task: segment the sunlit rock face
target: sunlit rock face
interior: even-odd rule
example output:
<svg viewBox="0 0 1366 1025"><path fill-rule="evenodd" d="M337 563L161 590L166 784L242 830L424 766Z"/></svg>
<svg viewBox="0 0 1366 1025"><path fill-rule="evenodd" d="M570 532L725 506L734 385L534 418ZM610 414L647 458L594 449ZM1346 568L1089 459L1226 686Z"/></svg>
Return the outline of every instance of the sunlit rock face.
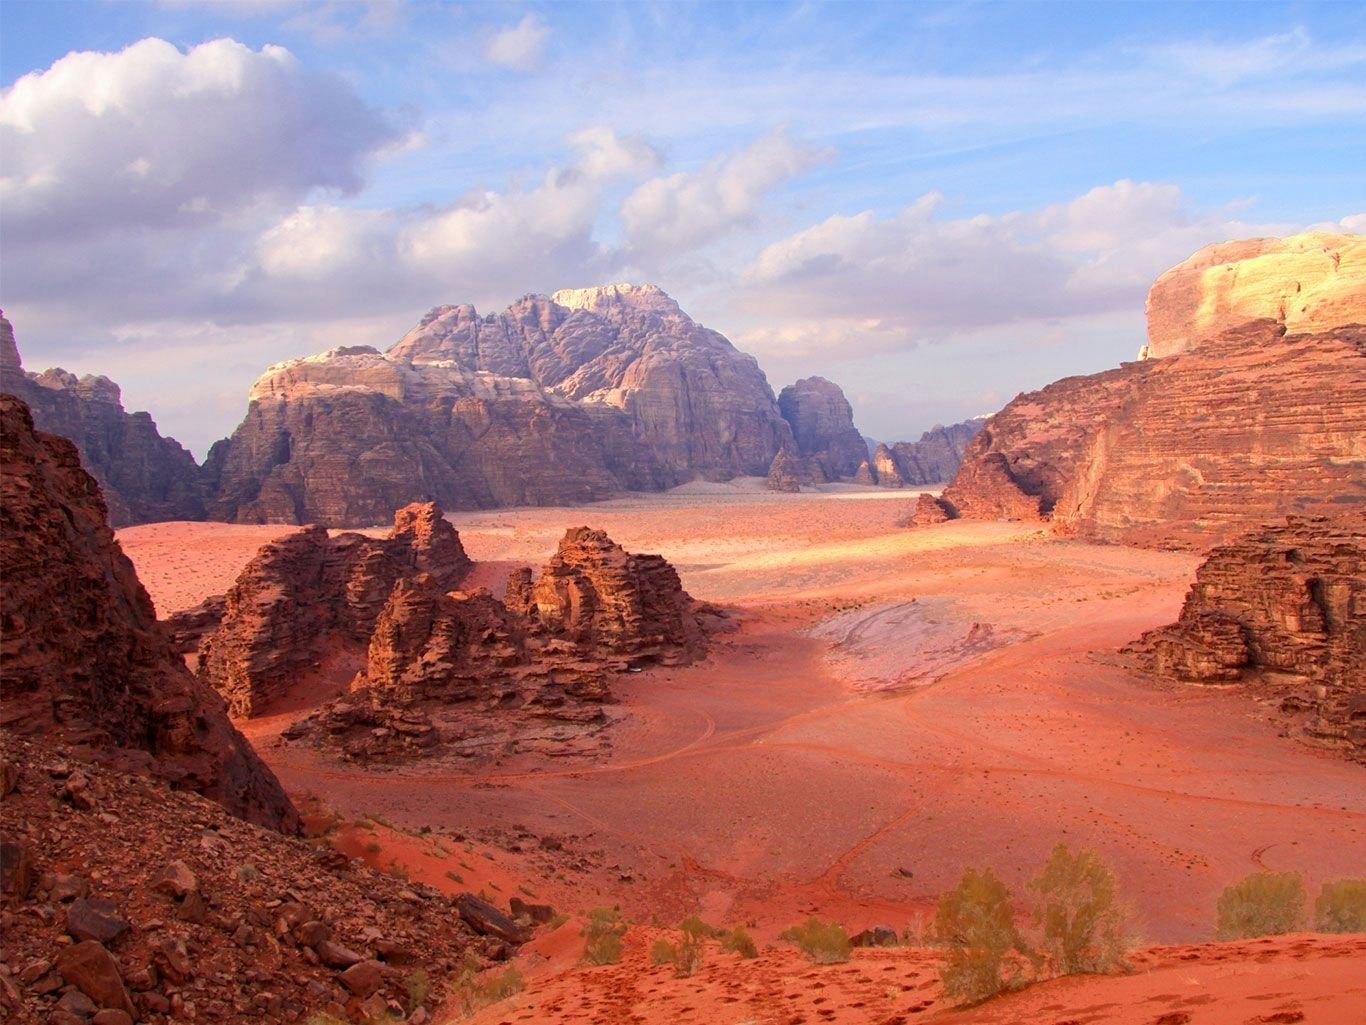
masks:
<svg viewBox="0 0 1366 1025"><path fill-rule="evenodd" d="M1234 241L1208 246L1157 278L1147 299L1148 343L1140 352L1140 359L1162 358L1189 350L1251 320L1268 319L1284 325L1287 334L1314 333L1354 324L1366 324L1366 237L1342 233L1308 232L1286 237Z"/></svg>
<svg viewBox="0 0 1366 1025"><path fill-rule="evenodd" d="M338 527L385 522L395 508L414 500L435 500L450 509L577 503L605 498L624 490L660 490L698 478L716 480L767 473L778 450L791 443L791 433L757 361L688 317L669 296L654 286L612 285L524 297L501 313L481 317L471 305L439 306L386 352L355 346L275 365L256 382L244 424L212 452L205 472L214 493L211 518L249 522L315 522Z"/></svg>

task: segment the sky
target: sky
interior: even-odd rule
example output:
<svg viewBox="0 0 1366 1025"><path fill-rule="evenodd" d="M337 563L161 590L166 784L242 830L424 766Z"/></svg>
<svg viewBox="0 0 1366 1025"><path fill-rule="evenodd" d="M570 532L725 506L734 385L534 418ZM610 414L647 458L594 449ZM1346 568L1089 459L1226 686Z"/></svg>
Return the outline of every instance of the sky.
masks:
<svg viewBox="0 0 1366 1025"><path fill-rule="evenodd" d="M996 410L1017 393L1133 358L1144 339L1143 299L1155 276L1213 241L1317 228L1366 232L1366 4L1356 3L497 3L439 3L422 0L0 0L0 297L30 371L56 365L117 380L129 409L145 409L200 457L242 419L249 385L268 364L348 343L387 348L435 304L466 302L493 313L524 294L619 281L659 284L691 315L758 357L774 389L816 373L843 385L862 431L881 440L913 439L930 426Z"/></svg>

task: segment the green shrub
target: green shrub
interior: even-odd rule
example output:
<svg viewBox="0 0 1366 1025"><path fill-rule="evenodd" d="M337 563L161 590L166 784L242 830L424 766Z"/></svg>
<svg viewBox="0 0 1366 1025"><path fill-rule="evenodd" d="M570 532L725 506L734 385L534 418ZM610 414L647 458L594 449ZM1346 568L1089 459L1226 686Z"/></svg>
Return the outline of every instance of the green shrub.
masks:
<svg viewBox="0 0 1366 1025"><path fill-rule="evenodd" d="M804 923L790 927L780 934L780 939L793 943L813 962L823 964L844 962L849 960L852 947L845 930L837 923L823 921L813 915Z"/></svg>
<svg viewBox="0 0 1366 1025"><path fill-rule="evenodd" d="M676 964L678 957L677 946L668 940L661 938L654 942L651 948L651 962L656 965Z"/></svg>
<svg viewBox="0 0 1366 1025"><path fill-rule="evenodd" d="M1073 852L1061 842L1054 849L1040 874L1030 885L1036 899L1034 919L1041 932L1041 947L1055 974L1067 975L1083 972L1109 972L1125 966L1124 956L1128 943L1125 911L1118 901L1114 875L1093 850Z"/></svg>
<svg viewBox="0 0 1366 1025"><path fill-rule="evenodd" d="M990 869L980 871L970 868L964 874L957 888L941 896L931 930L931 941L948 948L940 973L946 996L968 1002L984 1000L1015 984L1016 978L1005 974L1007 955L1014 951L1024 952L1025 946L1015 926L1009 891Z"/></svg>
<svg viewBox="0 0 1366 1025"><path fill-rule="evenodd" d="M737 927L729 933L724 934L721 941L722 948L727 951L735 952L743 959L752 959L758 957L758 950L749 933L742 927Z"/></svg>
<svg viewBox="0 0 1366 1025"><path fill-rule="evenodd" d="M719 938L725 935L725 931L709 925L699 917L694 915L685 919L679 924L679 928L684 934L707 939Z"/></svg>
<svg viewBox="0 0 1366 1025"><path fill-rule="evenodd" d="M1304 921L1307 897L1300 873L1263 871L1251 875L1224 890L1217 902L1217 935L1219 939L1240 939L1291 932L1301 927Z"/></svg>
<svg viewBox="0 0 1366 1025"><path fill-rule="evenodd" d="M472 951L467 951L461 967L448 983L448 994L460 1014L467 1016L484 1007L508 998L523 990L525 983L520 973L514 966L508 966L500 972L490 975L481 972L479 957Z"/></svg>
<svg viewBox="0 0 1366 1025"><path fill-rule="evenodd" d="M1315 923L1318 931L1330 933L1351 933L1366 932L1366 878L1349 878L1324 883L1315 902Z"/></svg>
<svg viewBox="0 0 1366 1025"><path fill-rule="evenodd" d="M606 965L621 962L623 939L627 926L621 919L619 910L614 907L595 909L589 913L588 920L581 933L585 940L583 960L591 965Z"/></svg>

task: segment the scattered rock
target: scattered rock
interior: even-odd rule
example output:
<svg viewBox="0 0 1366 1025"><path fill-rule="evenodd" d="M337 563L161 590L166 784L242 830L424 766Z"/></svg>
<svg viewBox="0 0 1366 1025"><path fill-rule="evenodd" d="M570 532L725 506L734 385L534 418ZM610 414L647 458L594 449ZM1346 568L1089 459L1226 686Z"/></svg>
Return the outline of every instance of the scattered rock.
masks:
<svg viewBox="0 0 1366 1025"><path fill-rule="evenodd" d="M348 968L339 975L339 981L352 993L363 998L368 997L381 987L384 981L383 966L380 962L373 960L363 960Z"/></svg>
<svg viewBox="0 0 1366 1025"><path fill-rule="evenodd" d="M85 940L62 950L57 956L57 969L68 984L73 985L101 1008L120 1010L133 1019L136 1013L128 993L124 987L115 958L96 940Z"/></svg>
<svg viewBox="0 0 1366 1025"><path fill-rule="evenodd" d="M101 898L82 898L74 901L66 913L66 931L78 941L94 941L107 945L115 941L130 929L130 924L121 917L117 905L112 901Z"/></svg>
<svg viewBox="0 0 1366 1025"><path fill-rule="evenodd" d="M489 903L470 893L462 893L454 898L454 905L461 918L477 933L488 936L513 944L521 944L527 940L526 933L508 916Z"/></svg>

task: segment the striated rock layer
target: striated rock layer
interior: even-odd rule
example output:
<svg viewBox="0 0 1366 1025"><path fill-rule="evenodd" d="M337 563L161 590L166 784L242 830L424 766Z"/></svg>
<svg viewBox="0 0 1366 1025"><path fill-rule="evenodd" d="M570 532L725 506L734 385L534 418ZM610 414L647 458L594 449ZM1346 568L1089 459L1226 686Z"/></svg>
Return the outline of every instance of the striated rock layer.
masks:
<svg viewBox="0 0 1366 1025"><path fill-rule="evenodd" d="M221 620L212 632L204 633L201 622L213 614L209 602L172 627L177 635L198 628L203 636L198 649L198 675L225 696L234 715L249 716L288 692L296 675L322 657L335 637L359 645L366 644L398 581L423 574L441 591L456 587L471 565L454 529L433 503L418 503L397 510L390 535L379 539L349 532L330 537L325 527L311 526L264 546L242 572L222 604Z"/></svg>
<svg viewBox="0 0 1366 1025"><path fill-rule="evenodd" d="M1309 232L1287 237L1234 241L1208 246L1158 278L1147 298L1148 343L1140 353L1140 359L1163 358L1189 350L1251 320L1270 319L1282 324L1289 335L1318 333L1353 324L1366 324L1366 236L1342 233Z"/></svg>
<svg viewBox="0 0 1366 1025"><path fill-rule="evenodd" d="M946 426L937 425L923 434L918 442L898 442L889 447L885 456L879 453L876 457L876 469L880 483L889 486L907 487L935 485L952 480L960 467L968 445L986 423L986 417L978 417L970 420Z"/></svg>
<svg viewBox="0 0 1366 1025"><path fill-rule="evenodd" d="M273 366L253 386L247 417L231 438L214 446L204 471L214 495L209 517L240 522L276 522L355 526L384 522L394 508L415 500L433 500L450 509L588 502L626 490L661 490L699 477L712 480L767 473L777 451L792 444L791 432L757 363L718 334L695 323L655 286L618 285L528 296L497 315L480 317L471 305L437 307L384 355L369 347L342 348Z"/></svg>
<svg viewBox="0 0 1366 1025"><path fill-rule="evenodd" d="M79 451L83 467L100 483L112 525L116 527L155 521L201 519L205 512L199 469L190 453L173 439L161 437L150 415L145 412L125 413L119 387L105 376L78 377L62 369L49 369L40 374L25 373L10 322L0 313L0 391L17 396L28 405L37 429L72 440Z"/></svg>
<svg viewBox="0 0 1366 1025"><path fill-rule="evenodd" d="M970 447L959 475L943 495L965 518L1051 518L1057 529L1090 537L1147 545L1207 549L1256 525L1296 513L1327 512L1366 503L1366 327L1349 327L1312 335L1289 335L1274 321L1260 321L1229 331L1183 353L1085 377L1067 379L1018 398L990 420Z"/></svg>
<svg viewBox="0 0 1366 1025"><path fill-rule="evenodd" d="M829 482L851 479L868 456L865 440L854 425L852 407L839 386L821 377L809 377L786 387L779 393L778 402L782 415L791 427L796 444L796 455L807 460Z"/></svg>
<svg viewBox="0 0 1366 1025"><path fill-rule="evenodd" d="M182 787L202 793L248 821L287 831L297 830L298 816L272 773L230 723L221 699L187 672L156 620L151 602L109 527L100 488L81 467L76 447L64 439L36 432L26 405L12 396L0 396L0 495L0 562L4 567L0 599L0 697L0 726L73 744L97 758L158 773Z"/></svg>
<svg viewBox="0 0 1366 1025"><path fill-rule="evenodd" d="M1290 517L1283 525L1264 528L1213 550L1197 572L1177 623L1145 634L1133 648L1152 672L1181 680L1201 682L1234 682L1286 677L1315 688L1304 700L1318 715L1312 732L1350 743L1357 754L1366 757L1366 510L1333 517Z"/></svg>

